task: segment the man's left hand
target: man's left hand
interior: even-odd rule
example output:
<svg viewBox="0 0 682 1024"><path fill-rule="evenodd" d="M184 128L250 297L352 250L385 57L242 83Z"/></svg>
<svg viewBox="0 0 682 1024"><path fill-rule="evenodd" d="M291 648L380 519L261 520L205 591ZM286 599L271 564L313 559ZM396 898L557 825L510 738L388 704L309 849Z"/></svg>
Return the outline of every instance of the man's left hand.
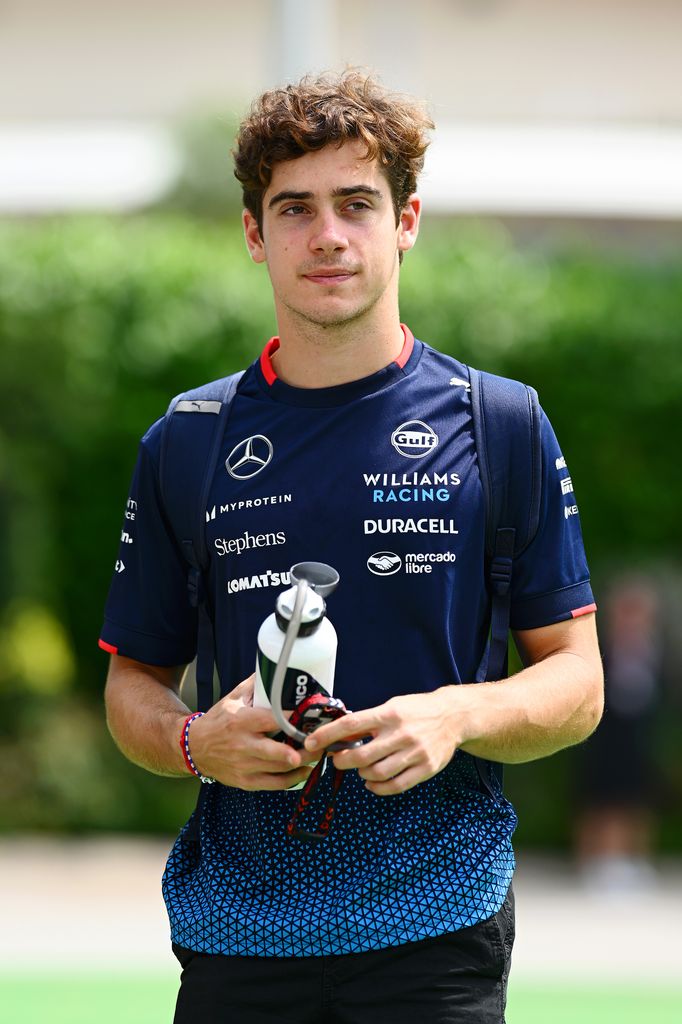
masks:
<svg viewBox="0 0 682 1024"><path fill-rule="evenodd" d="M441 690L422 694L398 696L375 708L349 714L316 730L305 742L306 749L317 752L339 742L371 737L369 741L356 748L333 753L334 765L341 769L357 768L361 777L366 780L367 789L378 795L391 795L406 791L440 772L451 759L458 745L458 739L453 728L451 703Z"/></svg>

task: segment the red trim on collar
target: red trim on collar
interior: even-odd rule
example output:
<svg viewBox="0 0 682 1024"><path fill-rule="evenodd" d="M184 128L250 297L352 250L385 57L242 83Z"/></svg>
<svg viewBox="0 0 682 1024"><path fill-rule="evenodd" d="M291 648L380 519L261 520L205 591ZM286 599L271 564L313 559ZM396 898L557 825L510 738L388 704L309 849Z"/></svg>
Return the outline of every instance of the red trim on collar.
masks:
<svg viewBox="0 0 682 1024"><path fill-rule="evenodd" d="M280 340L278 336L274 336L266 344L260 356L260 367L267 384L271 386L278 378L272 364L272 357L280 347ZM404 342L401 351L394 361L401 369L405 366L411 355L414 347L414 336L408 327L401 323L401 327L404 337Z"/></svg>
<svg viewBox="0 0 682 1024"><path fill-rule="evenodd" d="M273 336L267 343L260 357L260 366L264 377L268 385L272 385L277 378L277 376L272 365L271 358L280 346L280 341L278 336Z"/></svg>
<svg viewBox="0 0 682 1024"><path fill-rule="evenodd" d="M411 355L414 347L414 337L411 331L406 325L401 323L400 325L404 335L404 342L403 347L395 362L401 369L405 366Z"/></svg>

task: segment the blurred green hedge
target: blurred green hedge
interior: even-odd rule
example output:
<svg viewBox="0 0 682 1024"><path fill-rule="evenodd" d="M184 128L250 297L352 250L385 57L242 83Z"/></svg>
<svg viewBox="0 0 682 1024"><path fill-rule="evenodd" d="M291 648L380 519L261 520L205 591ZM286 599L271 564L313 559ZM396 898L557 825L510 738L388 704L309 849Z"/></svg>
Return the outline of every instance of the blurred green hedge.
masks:
<svg viewBox="0 0 682 1024"><path fill-rule="evenodd" d="M138 439L175 393L252 362L276 327L266 272L250 264L238 227L164 214L128 219L73 218L0 224L0 633L4 656L0 664L0 733L9 753L0 800L0 818L5 828L112 828L173 831L192 801L193 786L156 779L127 764L114 749L102 725L101 692L107 664L96 643ZM682 260L672 264L595 251L518 252L503 228L447 222L428 227L402 268L402 315L418 337L477 366L534 384L562 442L577 488L588 554L597 578L614 566L680 561L678 428L682 411ZM566 804L570 790L570 758L560 755L534 776L536 811L527 841L563 842L566 838ZM539 779L550 779L547 790L537 793Z"/></svg>

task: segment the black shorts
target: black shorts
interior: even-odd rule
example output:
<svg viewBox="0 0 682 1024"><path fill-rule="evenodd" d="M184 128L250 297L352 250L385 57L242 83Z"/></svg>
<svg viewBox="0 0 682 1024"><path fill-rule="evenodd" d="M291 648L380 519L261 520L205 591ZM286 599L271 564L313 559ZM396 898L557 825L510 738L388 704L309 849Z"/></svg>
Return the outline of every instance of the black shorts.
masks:
<svg viewBox="0 0 682 1024"><path fill-rule="evenodd" d="M173 949L183 968L174 1024L366 1024L504 1024L507 982L514 938L514 899L511 887L500 911L490 919L446 935L381 950L335 956L278 958L226 956L196 953L174 945Z"/></svg>

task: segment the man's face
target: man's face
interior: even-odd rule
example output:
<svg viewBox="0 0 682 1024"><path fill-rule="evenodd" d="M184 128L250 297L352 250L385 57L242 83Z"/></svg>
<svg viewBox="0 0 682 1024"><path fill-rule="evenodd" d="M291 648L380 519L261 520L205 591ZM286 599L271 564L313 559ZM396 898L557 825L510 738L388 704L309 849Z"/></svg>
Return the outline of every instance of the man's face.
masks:
<svg viewBox="0 0 682 1024"><path fill-rule="evenodd" d="M275 165L271 182L263 197L262 237L254 217L245 210L244 223L247 245L254 261L267 263L280 322L288 316L320 326L333 326L357 320L383 302L397 301L398 253L411 248L416 240L420 209L419 198L411 197L397 225L388 181L377 162L364 159L365 145L354 141L341 146L329 145L319 151Z"/></svg>

